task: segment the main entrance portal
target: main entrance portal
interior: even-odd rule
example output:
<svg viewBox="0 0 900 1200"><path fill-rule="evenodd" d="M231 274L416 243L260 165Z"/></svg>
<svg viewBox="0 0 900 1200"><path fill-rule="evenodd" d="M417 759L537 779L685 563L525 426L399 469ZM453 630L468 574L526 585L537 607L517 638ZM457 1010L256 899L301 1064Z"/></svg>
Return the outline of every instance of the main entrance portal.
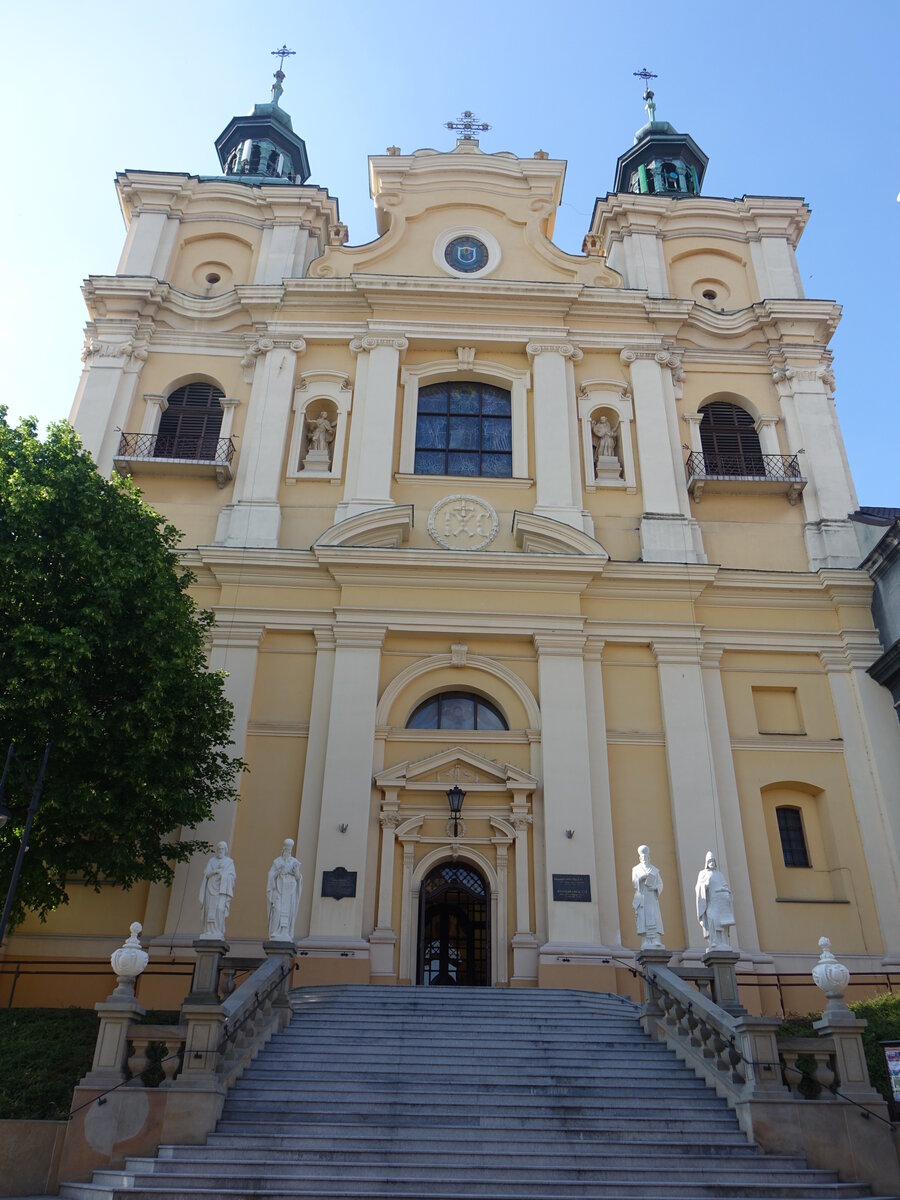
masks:
<svg viewBox="0 0 900 1200"><path fill-rule="evenodd" d="M488 892L483 876L470 864L445 862L432 869L423 881L420 893L417 983L428 985L488 986L490 982L488 911Z"/></svg>

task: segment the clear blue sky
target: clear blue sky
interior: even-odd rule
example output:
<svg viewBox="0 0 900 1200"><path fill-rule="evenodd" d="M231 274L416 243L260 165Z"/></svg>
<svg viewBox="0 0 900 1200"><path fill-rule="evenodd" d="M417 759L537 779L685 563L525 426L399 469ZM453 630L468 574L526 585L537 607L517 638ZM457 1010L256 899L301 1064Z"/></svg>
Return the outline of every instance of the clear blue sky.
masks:
<svg viewBox="0 0 900 1200"><path fill-rule="evenodd" d="M555 239L566 250L579 251L595 197L612 187L616 159L644 119L635 70L645 65L655 71L659 117L692 134L711 159L703 191L711 195L776 194L805 196L814 212L798 251L807 296L839 300L845 313L834 342L838 409L861 504L900 504L897 374L900 184L893 82L900 31L900 5L894 0L728 3L584 0L437 4L427 0L238 3L233 0L158 0L146 6L52 0L7 11L0 63L0 109L9 125L4 134L3 358L7 384L2 398L14 416L35 412L43 422L67 416L78 377L85 313L78 286L86 275L114 272L124 233L113 184L116 170L135 168L217 173L213 141L232 116L269 97L274 49L285 41L299 53L288 61L283 103L308 146L313 181L337 196L354 244L375 236L365 157L395 143L406 152L425 146L452 149L453 138L442 123L469 107L494 126L481 147L530 155L540 147L570 164Z"/></svg>

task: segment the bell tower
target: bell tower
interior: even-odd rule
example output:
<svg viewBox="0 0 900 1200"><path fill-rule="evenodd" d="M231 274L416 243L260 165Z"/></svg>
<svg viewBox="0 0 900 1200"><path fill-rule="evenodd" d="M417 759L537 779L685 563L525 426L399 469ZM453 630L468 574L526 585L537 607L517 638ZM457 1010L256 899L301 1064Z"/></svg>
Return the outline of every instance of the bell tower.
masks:
<svg viewBox="0 0 900 1200"><path fill-rule="evenodd" d="M310 171L305 142L294 133L290 116L280 105L284 78L283 59L295 53L284 45L272 53L280 58L279 68L274 74L275 83L271 87L272 98L269 103L256 104L248 115L233 117L216 141L215 145L222 169L229 179L256 185L281 180L302 185L309 179Z"/></svg>
<svg viewBox="0 0 900 1200"><path fill-rule="evenodd" d="M658 77L644 68L634 74L644 81L645 87L643 94L648 120L635 134L633 147L618 159L614 188L614 192L628 192L641 194L696 195L700 194L708 158L689 135L680 133L667 121L657 121L654 94L649 85L650 80Z"/></svg>

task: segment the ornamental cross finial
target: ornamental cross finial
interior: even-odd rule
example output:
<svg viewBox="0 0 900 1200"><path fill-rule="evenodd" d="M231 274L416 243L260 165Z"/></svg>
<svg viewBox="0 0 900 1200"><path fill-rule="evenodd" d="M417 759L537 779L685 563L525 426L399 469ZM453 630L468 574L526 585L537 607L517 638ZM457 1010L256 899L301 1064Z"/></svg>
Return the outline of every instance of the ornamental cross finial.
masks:
<svg viewBox="0 0 900 1200"><path fill-rule="evenodd" d="M283 64L285 58L296 54L296 52L287 48L284 42L281 48L270 52L274 56L279 57L279 71L283 71Z"/></svg>
<svg viewBox="0 0 900 1200"><path fill-rule="evenodd" d="M645 102L645 106L650 122L655 121L656 109L654 98L654 93L650 87L650 80L658 78L658 75L651 72L645 67L640 70L632 73L636 77L641 78L644 82L645 89L642 97Z"/></svg>
<svg viewBox="0 0 900 1200"><path fill-rule="evenodd" d="M466 110L454 121L445 122L445 127L459 133L462 140L475 140L475 133L491 130L491 126L487 123L478 121L477 117L470 110Z"/></svg>

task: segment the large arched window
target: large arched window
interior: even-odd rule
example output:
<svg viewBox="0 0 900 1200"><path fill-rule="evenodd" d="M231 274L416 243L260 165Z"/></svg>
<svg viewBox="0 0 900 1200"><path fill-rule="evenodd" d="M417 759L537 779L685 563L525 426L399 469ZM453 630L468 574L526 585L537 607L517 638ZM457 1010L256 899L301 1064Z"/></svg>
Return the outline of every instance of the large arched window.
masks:
<svg viewBox="0 0 900 1200"><path fill-rule="evenodd" d="M722 476L765 476L765 466L760 444L754 421L750 414L736 405L723 401L714 401L703 407L700 428L700 436L706 474Z"/></svg>
<svg viewBox="0 0 900 1200"><path fill-rule="evenodd" d="M433 696L419 705L410 716L406 728L415 729L492 730L508 730L508 723L500 710L489 701L476 694L458 691L447 691Z"/></svg>
<svg viewBox="0 0 900 1200"><path fill-rule="evenodd" d="M213 384L202 382L194 382L177 389L168 398L168 407L161 417L153 453L155 457L206 460L216 460L218 441L222 425L224 392Z"/></svg>
<svg viewBox="0 0 900 1200"><path fill-rule="evenodd" d="M434 384L419 389L418 398L415 451L415 474L512 477L511 393L501 388L476 381L455 381Z"/></svg>

